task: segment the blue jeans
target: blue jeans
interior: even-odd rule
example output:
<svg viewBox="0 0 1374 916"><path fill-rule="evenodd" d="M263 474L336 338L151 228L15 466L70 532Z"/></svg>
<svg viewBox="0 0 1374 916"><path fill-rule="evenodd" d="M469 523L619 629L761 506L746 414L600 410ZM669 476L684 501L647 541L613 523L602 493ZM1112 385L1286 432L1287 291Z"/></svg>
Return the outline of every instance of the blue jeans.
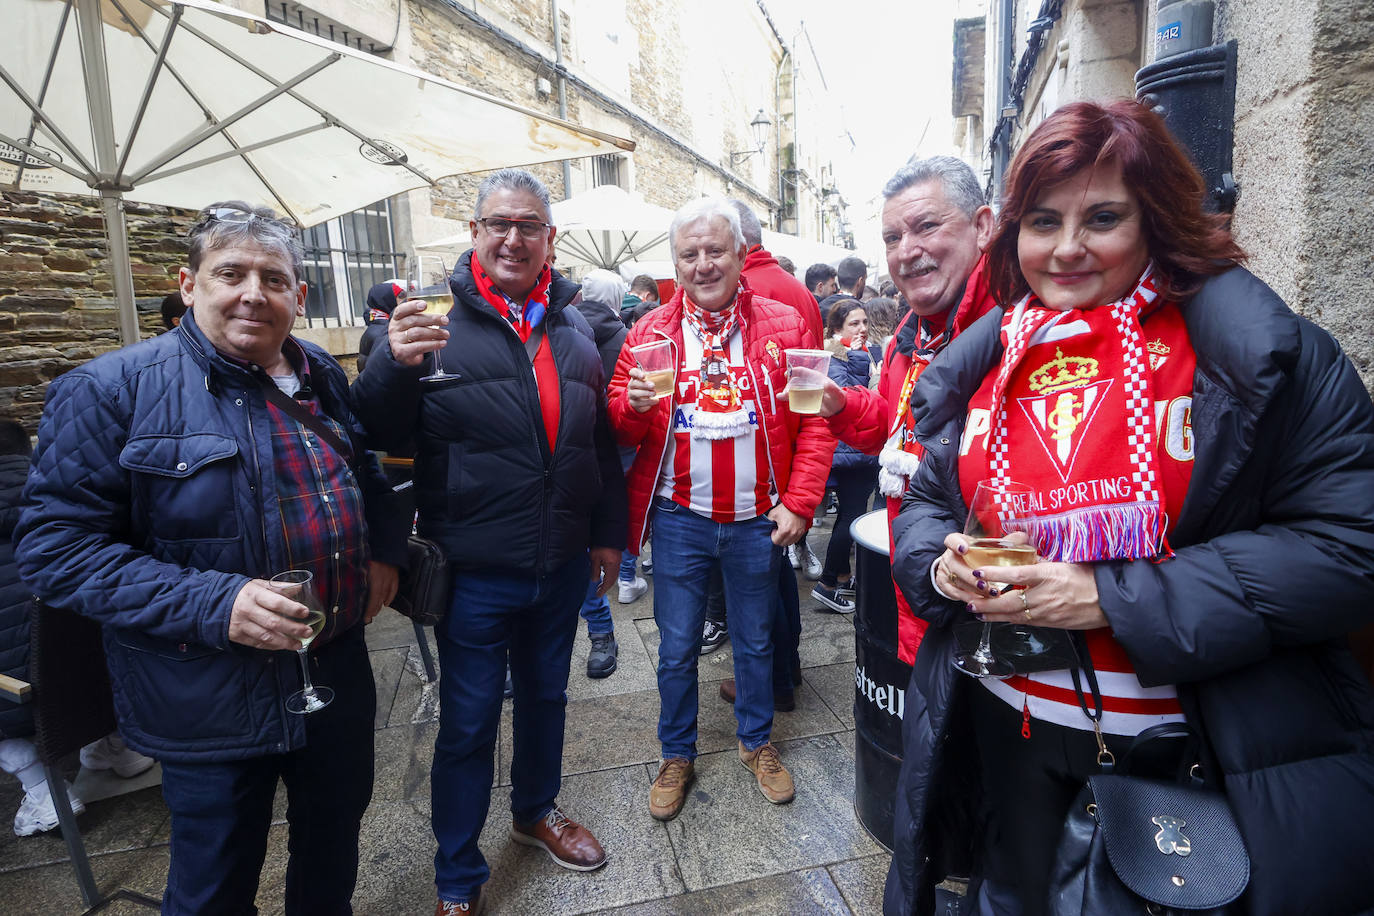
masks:
<svg viewBox="0 0 1374 916"><path fill-rule="evenodd" d="M772 722L772 678L773 654L771 632L776 614L778 571L782 551L771 543L772 521L763 516L743 522L717 523L668 500L656 498L652 532L654 555L673 560L656 564L655 617L661 637L657 675L661 704L658 731L663 757L696 757L698 662L706 604L707 581L711 568L720 567L729 609L737 693L735 708L738 723L737 736L746 749L753 750L769 741Z"/></svg>
<svg viewBox="0 0 1374 916"><path fill-rule="evenodd" d="M375 688L361 625L311 653L312 681L336 691L330 706L305 717L307 746L294 751L233 761L198 763L162 763L162 791L171 816L170 865L162 907L164 916L195 914L234 916L252 912L266 851L274 797L279 779L287 785L288 855L284 912L290 916L348 916L357 875L359 826L372 794L374 756ZM299 666L292 654L278 653L277 664Z"/></svg>
<svg viewBox="0 0 1374 916"><path fill-rule="evenodd" d="M589 636L613 634L614 628L608 597L595 594L600 583L594 580L589 580L584 601L581 606L580 614L587 624L587 631Z"/></svg>
<svg viewBox="0 0 1374 916"><path fill-rule="evenodd" d="M494 754L508 652L514 690L514 715L511 806L514 822L525 824L540 820L554 805L560 785L568 673L580 602L586 593L591 565L584 554L544 578L498 570L456 570L449 613L435 629L440 659L440 723L431 775L432 826L438 845L435 862L438 897L458 902L473 895L491 874L477 844L488 811L494 772Z"/></svg>
<svg viewBox="0 0 1374 916"><path fill-rule="evenodd" d="M637 555L625 550L622 555L622 559L619 571L619 580L626 582L633 582L637 574Z"/></svg>

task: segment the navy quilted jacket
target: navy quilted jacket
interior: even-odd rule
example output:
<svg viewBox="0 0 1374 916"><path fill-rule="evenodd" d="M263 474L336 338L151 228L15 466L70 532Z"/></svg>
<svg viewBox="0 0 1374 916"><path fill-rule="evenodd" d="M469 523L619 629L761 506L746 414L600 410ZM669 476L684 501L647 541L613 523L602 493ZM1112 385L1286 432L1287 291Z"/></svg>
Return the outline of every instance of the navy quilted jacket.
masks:
<svg viewBox="0 0 1374 916"><path fill-rule="evenodd" d="M15 543L20 572L36 594L52 604L69 607L102 623L121 732L132 747L165 761L198 762L238 759L296 749L305 744L304 717L286 714L282 699L301 686L294 654L251 649L228 641L232 601L249 578L267 578L287 567L283 526L276 498L269 418L260 382L244 368L219 356L196 325L191 310L177 330L100 357L55 379L49 390ZM391 511L390 491L374 457L364 451L351 411L345 373L322 349L303 342L314 388L327 412L351 428L366 502L373 558L401 565L406 521Z"/></svg>

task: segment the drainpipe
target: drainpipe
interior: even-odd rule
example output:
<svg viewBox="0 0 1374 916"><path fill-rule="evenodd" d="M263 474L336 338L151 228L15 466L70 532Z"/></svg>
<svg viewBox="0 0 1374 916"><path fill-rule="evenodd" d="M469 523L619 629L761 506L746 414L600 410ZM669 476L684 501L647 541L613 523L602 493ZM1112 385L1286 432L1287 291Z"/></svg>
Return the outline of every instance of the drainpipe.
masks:
<svg viewBox="0 0 1374 916"><path fill-rule="evenodd" d="M990 185L992 192L992 204L1000 197L1003 178L1009 162L1012 124L1007 122L1005 113L1010 105L1011 65L1015 34L1015 0L1001 0L999 18L1000 35L998 43L996 84L998 93L997 116L994 126L996 137L992 153L992 165Z"/></svg>
<svg viewBox="0 0 1374 916"><path fill-rule="evenodd" d="M558 0L551 0L551 10L553 25L553 33L558 106L559 117L566 120L568 115L561 34L561 19ZM563 200L570 198L571 169L569 160L563 159L561 163L563 186Z"/></svg>

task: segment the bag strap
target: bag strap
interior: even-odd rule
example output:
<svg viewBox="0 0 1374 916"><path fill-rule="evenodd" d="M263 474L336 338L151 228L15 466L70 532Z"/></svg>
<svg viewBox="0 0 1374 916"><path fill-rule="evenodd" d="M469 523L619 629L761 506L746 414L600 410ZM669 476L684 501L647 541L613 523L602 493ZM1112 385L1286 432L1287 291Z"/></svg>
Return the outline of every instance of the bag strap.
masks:
<svg viewBox="0 0 1374 916"><path fill-rule="evenodd" d="M317 416L293 397L286 395L267 377L261 377L260 382L267 400L317 435L343 458L349 467L353 467L353 453L351 448Z"/></svg>
<svg viewBox="0 0 1374 916"><path fill-rule="evenodd" d="M1106 747L1100 724L1103 713L1103 707L1100 689L1089 651L1081 631L1072 631L1069 641L1075 655L1075 664L1070 666L1070 673L1080 707L1087 718L1091 721L1098 748L1097 762L1103 773L1111 773L1115 765L1115 757ZM1093 701L1093 707L1090 711L1081 683L1080 671L1087 678Z"/></svg>

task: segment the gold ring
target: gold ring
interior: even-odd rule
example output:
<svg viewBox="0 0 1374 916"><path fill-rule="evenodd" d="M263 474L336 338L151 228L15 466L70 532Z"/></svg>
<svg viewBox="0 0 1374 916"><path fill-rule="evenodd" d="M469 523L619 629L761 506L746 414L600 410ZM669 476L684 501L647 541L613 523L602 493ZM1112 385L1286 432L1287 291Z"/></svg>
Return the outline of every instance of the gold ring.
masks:
<svg viewBox="0 0 1374 916"><path fill-rule="evenodd" d="M405 333L405 337L404 342L408 344L412 342L412 329L407 329Z"/></svg>
<svg viewBox="0 0 1374 916"><path fill-rule="evenodd" d="M1027 589L1023 589L1018 591L1023 607L1023 613L1027 620L1032 620L1033 618L1029 606L1027 595Z"/></svg>
<svg viewBox="0 0 1374 916"><path fill-rule="evenodd" d="M947 570L947 578L950 583L958 585L960 581L957 575Z"/></svg>

